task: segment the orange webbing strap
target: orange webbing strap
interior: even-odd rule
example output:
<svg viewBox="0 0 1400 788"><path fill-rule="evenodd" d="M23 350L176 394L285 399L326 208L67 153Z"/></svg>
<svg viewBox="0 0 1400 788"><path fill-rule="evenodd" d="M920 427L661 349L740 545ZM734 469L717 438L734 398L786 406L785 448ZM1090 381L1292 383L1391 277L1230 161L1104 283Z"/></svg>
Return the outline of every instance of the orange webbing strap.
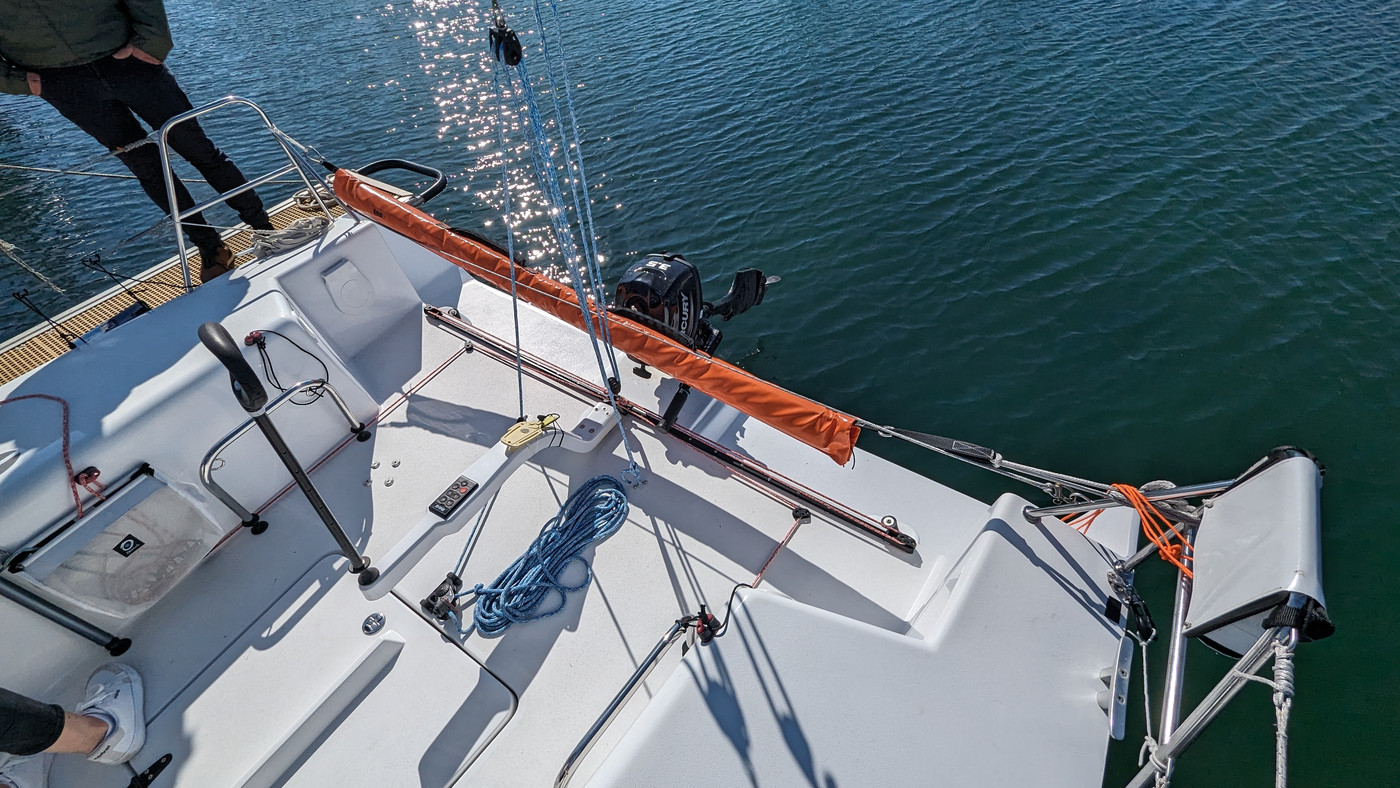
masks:
<svg viewBox="0 0 1400 788"><path fill-rule="evenodd" d="M1158 547L1160 557L1176 566L1188 578L1192 578L1192 572L1189 566L1191 560L1185 549L1186 539L1144 495L1136 488L1126 484L1113 484L1113 488L1124 495L1139 515L1144 534ZM1173 536L1180 541L1172 543Z"/></svg>
<svg viewBox="0 0 1400 788"><path fill-rule="evenodd" d="M849 463L860 430L851 416L785 390L718 359L704 355L639 324L605 313L615 348L658 369L676 379L819 450L841 464ZM499 251L450 231L448 227L424 212L404 204L372 186L351 171L338 170L335 177L335 195L346 206L428 248L484 282L509 292L512 269L509 259ZM519 298L578 328L585 328L584 316L572 289L531 269L515 266L514 271Z"/></svg>

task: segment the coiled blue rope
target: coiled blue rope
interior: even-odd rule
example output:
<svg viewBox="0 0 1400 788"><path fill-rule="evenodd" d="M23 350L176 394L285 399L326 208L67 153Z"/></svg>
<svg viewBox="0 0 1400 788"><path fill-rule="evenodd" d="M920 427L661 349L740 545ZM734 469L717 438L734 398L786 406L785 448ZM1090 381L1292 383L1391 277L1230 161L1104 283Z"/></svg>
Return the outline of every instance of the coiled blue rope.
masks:
<svg viewBox="0 0 1400 788"><path fill-rule="evenodd" d="M626 492L618 478L600 474L588 480L569 496L556 516L548 521L527 550L489 586L477 585L468 594L475 594L474 624L480 633L489 636L499 635L513 624L541 619L557 614L565 607L568 593L585 588L592 580L591 565L580 555L589 545L606 539L618 530L626 519L629 509ZM585 567L585 578L578 585L565 585L559 579L576 560ZM557 603L545 612L538 612L546 599L557 594Z"/></svg>

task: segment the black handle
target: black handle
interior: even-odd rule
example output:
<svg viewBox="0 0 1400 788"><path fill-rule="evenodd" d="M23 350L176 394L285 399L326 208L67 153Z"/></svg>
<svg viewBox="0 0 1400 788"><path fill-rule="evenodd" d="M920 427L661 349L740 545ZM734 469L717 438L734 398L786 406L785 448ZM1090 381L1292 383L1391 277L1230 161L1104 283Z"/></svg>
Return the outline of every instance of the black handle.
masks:
<svg viewBox="0 0 1400 788"><path fill-rule="evenodd" d="M201 342L229 371L232 388L242 407L249 413L255 413L263 409L268 400L266 391L254 370L247 362L237 344L223 326L216 322L206 322L199 327L198 334Z"/></svg>
<svg viewBox="0 0 1400 788"><path fill-rule="evenodd" d="M400 169L435 179L433 184L423 191L414 195L407 200L407 204L414 206L422 205L441 193L447 187L447 179L443 171L410 161L399 159L386 159L373 162L357 169L358 174L368 176L387 169Z"/></svg>

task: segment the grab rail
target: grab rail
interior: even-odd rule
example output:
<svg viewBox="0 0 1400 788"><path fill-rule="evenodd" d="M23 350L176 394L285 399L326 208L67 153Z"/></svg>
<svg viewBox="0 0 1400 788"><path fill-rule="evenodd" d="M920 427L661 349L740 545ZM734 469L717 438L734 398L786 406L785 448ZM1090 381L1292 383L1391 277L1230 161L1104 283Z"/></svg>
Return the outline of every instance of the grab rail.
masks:
<svg viewBox="0 0 1400 788"><path fill-rule="evenodd" d="M189 266L188 253L183 232L183 220L238 195L295 171L301 178L308 191L328 218L333 216L316 186L329 192L330 187L316 173L314 167L295 150L299 145L288 145L290 138L276 126L258 105L241 97L231 95L224 98L176 115L161 126L158 142L167 194L170 204L170 215L173 221L184 286L186 293L194 288ZM175 190L175 176L172 168L168 135L174 126L236 103L252 108L260 117L275 140L289 159L289 163L271 173L254 178L235 188L183 211L179 210Z"/></svg>
<svg viewBox="0 0 1400 788"><path fill-rule="evenodd" d="M213 446L205 456L200 466L200 478L207 489L236 514L240 517L243 526L251 529L255 535L266 531L267 523L244 506L213 479L213 464L228 446L251 429L255 424L254 419L248 418ZM351 431L359 441L369 440L370 434L368 428L356 419L343 399L329 383L322 379L312 379L297 383L267 405L264 412L269 414L294 395L313 388L323 388L351 425Z"/></svg>
<svg viewBox="0 0 1400 788"><path fill-rule="evenodd" d="M562 788L569 782L583 757L589 752L600 734L610 725L619 709L630 699L640 685L650 674L656 664L674 642L694 621L693 616L676 620L671 628L644 659L632 676L575 748L566 761L555 781L555 788Z"/></svg>

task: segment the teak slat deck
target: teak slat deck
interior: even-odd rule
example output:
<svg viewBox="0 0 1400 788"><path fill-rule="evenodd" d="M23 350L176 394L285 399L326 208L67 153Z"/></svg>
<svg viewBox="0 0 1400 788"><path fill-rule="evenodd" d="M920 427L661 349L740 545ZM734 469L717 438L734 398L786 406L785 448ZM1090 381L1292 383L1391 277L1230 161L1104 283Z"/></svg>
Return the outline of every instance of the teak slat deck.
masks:
<svg viewBox="0 0 1400 788"><path fill-rule="evenodd" d="M0 384L7 383L57 358L71 349L61 332L50 326L39 331L43 324L19 335L23 341L0 343ZM69 336L81 336L134 304L135 300L119 287L114 286L96 299L74 310L69 310L55 317L55 321ZM125 284L127 288L153 309L184 293L183 278L177 258L173 256L153 274L144 274ZM277 229L284 229L299 219L322 215L319 210L306 210L289 201L270 212L272 223ZM252 234L245 229L226 235L224 241L235 254L247 251L252 244ZM192 274L197 281L200 262L199 252L193 250L189 257ZM343 209L332 203L331 208L333 216L343 215Z"/></svg>

